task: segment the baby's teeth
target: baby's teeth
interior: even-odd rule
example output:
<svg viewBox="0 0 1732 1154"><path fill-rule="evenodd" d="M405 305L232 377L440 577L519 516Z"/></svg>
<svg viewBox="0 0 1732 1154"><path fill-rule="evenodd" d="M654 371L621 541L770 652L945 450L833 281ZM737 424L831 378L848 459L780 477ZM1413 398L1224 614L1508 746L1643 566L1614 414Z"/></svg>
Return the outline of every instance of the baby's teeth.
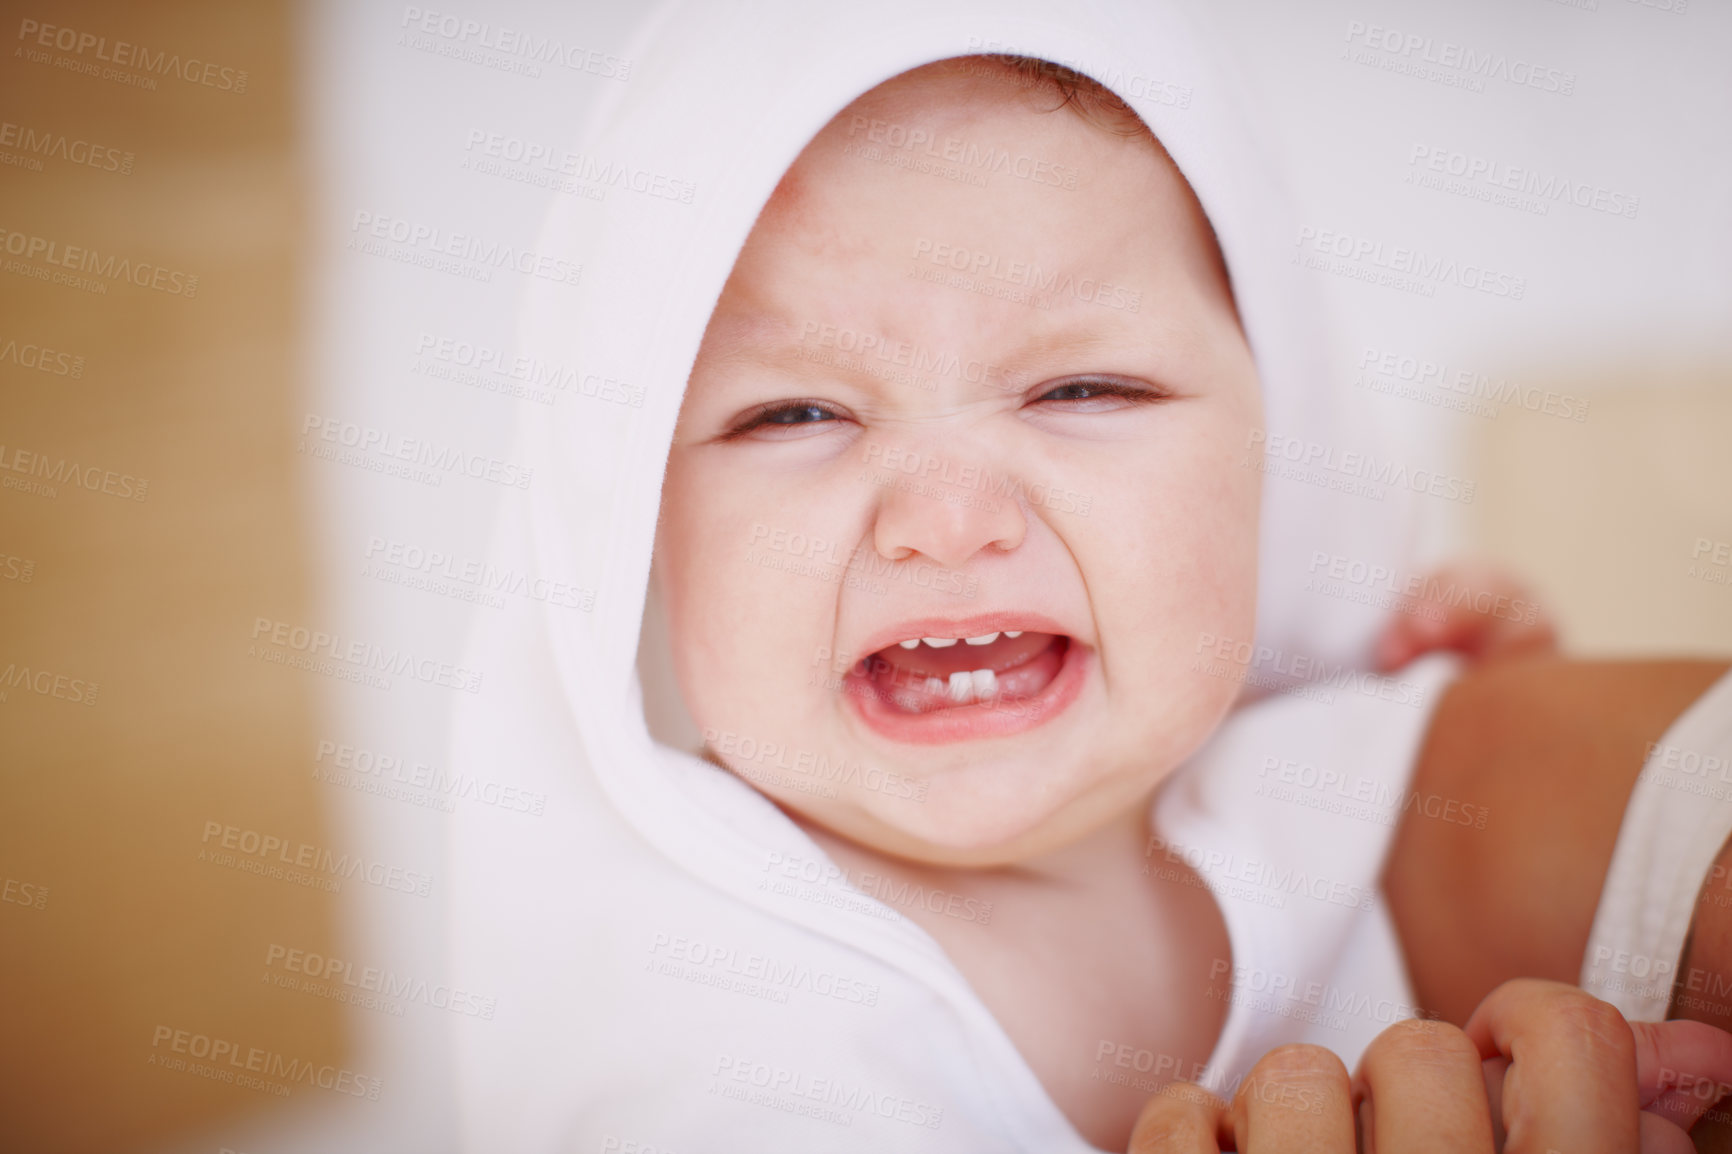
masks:
<svg viewBox="0 0 1732 1154"><path fill-rule="evenodd" d="M958 671L951 674L947 683L935 678L929 678L926 683L929 692L946 694L953 703L960 705L996 698L998 691L996 674L991 668L972 671Z"/></svg>
<svg viewBox="0 0 1732 1154"><path fill-rule="evenodd" d="M957 639L951 638L925 637L921 639L928 645L935 648L945 648L953 646L957 643Z"/></svg>
<svg viewBox="0 0 1732 1154"><path fill-rule="evenodd" d="M970 637L965 639L968 645L975 646L990 644L998 639L999 633L995 632L975 637Z"/></svg>
<svg viewBox="0 0 1732 1154"><path fill-rule="evenodd" d="M911 650L918 647L920 643L919 638L905 640L898 642L898 645L905 650Z"/></svg>
<svg viewBox="0 0 1732 1154"><path fill-rule="evenodd" d="M1019 638L1022 634L1022 630L1017 630L1013 631L1004 631L1003 635L1007 638L1012 639Z"/></svg>

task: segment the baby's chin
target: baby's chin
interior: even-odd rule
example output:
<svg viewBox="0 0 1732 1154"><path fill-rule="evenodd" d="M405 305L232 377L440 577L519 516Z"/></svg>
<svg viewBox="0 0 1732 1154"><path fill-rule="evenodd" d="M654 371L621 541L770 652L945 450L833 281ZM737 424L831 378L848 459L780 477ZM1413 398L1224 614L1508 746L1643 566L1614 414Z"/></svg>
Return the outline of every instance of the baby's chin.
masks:
<svg viewBox="0 0 1732 1154"><path fill-rule="evenodd" d="M1042 756L985 758L920 779L923 788L917 800L851 790L832 800L790 799L783 803L829 831L874 851L935 866L982 868L1023 863L1069 845L1146 801L1170 768L1139 759L1137 763L1107 768L1098 757L1062 768L1043 752Z"/></svg>
<svg viewBox="0 0 1732 1154"><path fill-rule="evenodd" d="M1085 692L1074 713L1051 728L1043 727L987 742L928 747L902 767L922 786L917 800L854 788L828 800L808 799L828 812L821 823L854 841L900 857L940 865L984 867L1023 863L1068 846L1139 807L1147 809L1155 792L1216 727L1231 695L1209 685L1208 693L1165 715L1143 710L1127 718L1103 695ZM867 744L860 747L860 760L889 767L897 764Z"/></svg>

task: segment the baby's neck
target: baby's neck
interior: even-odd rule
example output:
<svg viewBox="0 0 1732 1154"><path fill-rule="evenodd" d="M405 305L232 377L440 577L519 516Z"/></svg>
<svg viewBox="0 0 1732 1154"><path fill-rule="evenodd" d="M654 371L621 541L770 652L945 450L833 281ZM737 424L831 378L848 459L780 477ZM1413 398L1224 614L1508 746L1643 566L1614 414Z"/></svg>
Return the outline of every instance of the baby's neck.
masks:
<svg viewBox="0 0 1732 1154"><path fill-rule="evenodd" d="M1232 953L1221 911L1200 878L1185 867L1146 870L1151 807L1146 801L1075 842L1030 861L985 869L927 865L881 853L794 817L861 890L905 914L935 939L985 1003L1059 1108L1086 1139L1104 1150L1124 1149L1142 1103L1158 1089L1158 1083L1135 1070L1157 1068L1194 1080L1212 1053L1227 1013L1226 989L1214 977L1230 969ZM1125 1070L1112 1058L1146 1053L1161 1059Z"/></svg>

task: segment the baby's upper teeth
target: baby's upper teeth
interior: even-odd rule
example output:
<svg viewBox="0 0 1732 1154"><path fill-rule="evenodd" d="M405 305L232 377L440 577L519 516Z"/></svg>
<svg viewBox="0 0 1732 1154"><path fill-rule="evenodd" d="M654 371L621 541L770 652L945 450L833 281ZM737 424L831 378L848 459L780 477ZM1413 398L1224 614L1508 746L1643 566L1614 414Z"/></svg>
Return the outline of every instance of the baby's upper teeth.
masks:
<svg viewBox="0 0 1732 1154"><path fill-rule="evenodd" d="M962 641L971 646L985 646L993 643L1001 637L1012 639L1022 636L1022 630L1008 630L959 639L947 637L922 637L905 639L895 643L904 650L912 650L917 648L923 643L933 648L942 649L954 646Z"/></svg>

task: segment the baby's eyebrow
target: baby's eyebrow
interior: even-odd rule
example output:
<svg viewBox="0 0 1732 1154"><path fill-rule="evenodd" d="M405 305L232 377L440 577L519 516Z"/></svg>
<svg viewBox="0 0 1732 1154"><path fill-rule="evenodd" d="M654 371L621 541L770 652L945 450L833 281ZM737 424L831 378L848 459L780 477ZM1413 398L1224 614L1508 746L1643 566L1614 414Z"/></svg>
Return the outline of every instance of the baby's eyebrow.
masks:
<svg viewBox="0 0 1732 1154"><path fill-rule="evenodd" d="M792 328L786 321L758 312L732 312L716 315L704 337L707 355L724 360L761 359L764 351L780 346Z"/></svg>
<svg viewBox="0 0 1732 1154"><path fill-rule="evenodd" d="M1013 329L997 331L977 342L954 342L941 349L930 336L924 341L874 328L869 332L875 339L903 342L921 355L920 363L947 364L951 354L967 362L988 365L987 374L999 388L1021 389L1055 374L1075 370L1093 354L1139 347L1148 337L1148 318L1135 318L1137 332L1126 331L1134 319L1092 310L1072 313L1040 313ZM834 383L845 383L871 397L893 392L881 372L875 372L868 356L827 356L821 333L847 334L857 341L868 327L791 316L777 308L737 308L716 316L706 337L707 355L714 362L751 366L801 378L818 369Z"/></svg>
<svg viewBox="0 0 1732 1154"><path fill-rule="evenodd" d="M1014 369L1017 365L1046 362L1065 354L1077 355L1095 352L1122 343L1122 339L1117 341L1097 324L1074 325L1070 324L1060 327L1038 327L1015 353L1008 355L1005 359L1006 366Z"/></svg>

